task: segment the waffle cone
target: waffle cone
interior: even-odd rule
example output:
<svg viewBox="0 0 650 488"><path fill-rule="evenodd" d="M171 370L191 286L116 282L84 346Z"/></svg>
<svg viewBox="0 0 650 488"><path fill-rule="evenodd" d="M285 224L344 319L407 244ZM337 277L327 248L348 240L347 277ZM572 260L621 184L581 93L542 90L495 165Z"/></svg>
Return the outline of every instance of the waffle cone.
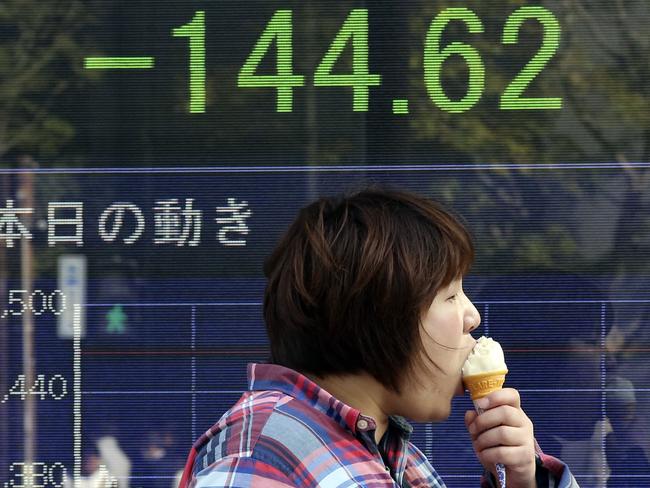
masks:
<svg viewBox="0 0 650 488"><path fill-rule="evenodd" d="M462 378L463 383L470 393L472 401L486 396L492 392L501 389L505 381L505 377L508 371L506 369L501 371L496 371L480 374L467 376Z"/></svg>

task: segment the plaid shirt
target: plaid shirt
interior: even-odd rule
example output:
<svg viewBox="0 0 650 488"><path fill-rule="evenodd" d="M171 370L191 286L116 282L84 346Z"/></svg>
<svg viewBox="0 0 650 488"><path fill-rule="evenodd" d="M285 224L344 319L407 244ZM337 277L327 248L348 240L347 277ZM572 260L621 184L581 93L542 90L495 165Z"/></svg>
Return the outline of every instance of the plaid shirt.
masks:
<svg viewBox="0 0 650 488"><path fill-rule="evenodd" d="M408 441L413 428L400 417L389 417L388 429L378 445L374 437L376 425L374 420L335 398L304 376L288 368L269 364L248 364L249 390L220 420L196 441L190 452L179 488L220 487L254 487L267 488L310 487L446 487L421 450ZM544 464L561 483L545 481L543 487L578 488L577 484L563 463L540 453ZM485 477L482 486L491 488L493 481Z"/></svg>

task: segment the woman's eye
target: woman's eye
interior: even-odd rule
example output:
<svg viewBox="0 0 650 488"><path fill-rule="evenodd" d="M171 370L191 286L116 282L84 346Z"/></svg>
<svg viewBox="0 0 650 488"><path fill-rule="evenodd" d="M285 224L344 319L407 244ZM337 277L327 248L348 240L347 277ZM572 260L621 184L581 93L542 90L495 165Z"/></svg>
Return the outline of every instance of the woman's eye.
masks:
<svg viewBox="0 0 650 488"><path fill-rule="evenodd" d="M449 297L448 300L452 300L456 298L456 295L453 295Z"/></svg>

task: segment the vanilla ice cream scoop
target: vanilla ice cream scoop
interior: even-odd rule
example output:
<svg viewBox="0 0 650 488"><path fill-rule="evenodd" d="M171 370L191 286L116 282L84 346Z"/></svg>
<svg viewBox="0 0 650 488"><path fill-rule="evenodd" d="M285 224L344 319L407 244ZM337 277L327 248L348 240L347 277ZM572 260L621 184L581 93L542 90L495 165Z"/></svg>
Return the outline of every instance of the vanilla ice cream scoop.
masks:
<svg viewBox="0 0 650 488"><path fill-rule="evenodd" d="M503 351L499 343L491 338L483 336L478 339L476 344L462 367L462 373L463 377L495 372L508 372L504 357Z"/></svg>

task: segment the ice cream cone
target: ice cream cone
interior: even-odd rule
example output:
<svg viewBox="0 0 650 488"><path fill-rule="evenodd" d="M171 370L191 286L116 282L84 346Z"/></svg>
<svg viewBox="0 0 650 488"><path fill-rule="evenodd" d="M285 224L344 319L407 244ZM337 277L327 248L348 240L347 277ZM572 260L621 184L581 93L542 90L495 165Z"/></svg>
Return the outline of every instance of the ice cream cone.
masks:
<svg viewBox="0 0 650 488"><path fill-rule="evenodd" d="M505 381L505 377L508 372L502 348L499 343L488 337L480 337L477 341L462 367L462 380L465 387L469 390L475 409L479 415L484 413L483 408L478 405L477 400L495 391L502 389ZM503 463L495 463L499 488L506 488L506 469Z"/></svg>
<svg viewBox="0 0 650 488"><path fill-rule="evenodd" d="M496 371L462 377L465 387L469 390L472 401L486 396L494 391L499 390L503 387L508 369L504 370Z"/></svg>

